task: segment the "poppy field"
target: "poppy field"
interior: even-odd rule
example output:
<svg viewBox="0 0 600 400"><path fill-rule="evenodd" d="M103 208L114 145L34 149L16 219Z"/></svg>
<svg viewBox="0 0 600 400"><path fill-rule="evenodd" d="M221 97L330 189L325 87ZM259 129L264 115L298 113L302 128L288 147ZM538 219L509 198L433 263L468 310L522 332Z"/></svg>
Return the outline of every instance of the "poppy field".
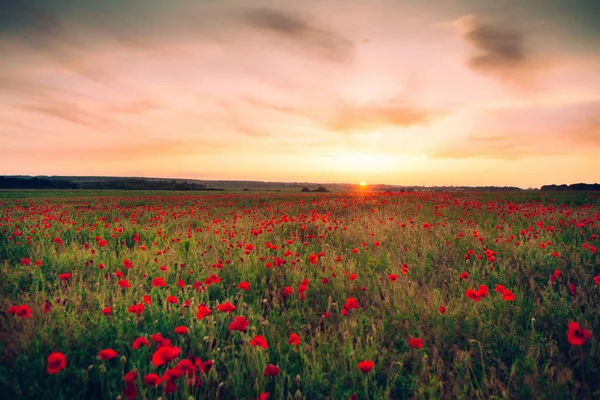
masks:
<svg viewBox="0 0 600 400"><path fill-rule="evenodd" d="M600 396L600 201L600 193L456 193L432 192L378 193L237 193L203 194L152 192L56 192L0 192L0 388L4 398L49 399L386 399L425 398L592 398Z"/></svg>

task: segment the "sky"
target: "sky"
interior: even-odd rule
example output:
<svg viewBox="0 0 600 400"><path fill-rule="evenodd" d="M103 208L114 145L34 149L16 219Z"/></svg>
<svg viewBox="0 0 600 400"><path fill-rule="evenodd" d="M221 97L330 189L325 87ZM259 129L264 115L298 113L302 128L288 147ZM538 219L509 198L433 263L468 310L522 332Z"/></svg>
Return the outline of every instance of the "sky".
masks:
<svg viewBox="0 0 600 400"><path fill-rule="evenodd" d="M600 182L600 1L594 0L251 0L0 0L0 174L133 176L236 180L336 182L411 185L487 185L537 187L545 184Z"/></svg>

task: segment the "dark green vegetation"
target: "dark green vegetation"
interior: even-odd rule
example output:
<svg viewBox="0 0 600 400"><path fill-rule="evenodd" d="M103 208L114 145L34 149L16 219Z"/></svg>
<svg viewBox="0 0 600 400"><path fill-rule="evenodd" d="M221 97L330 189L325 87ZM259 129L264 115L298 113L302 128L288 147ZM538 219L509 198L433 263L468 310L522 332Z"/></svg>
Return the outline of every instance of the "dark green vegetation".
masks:
<svg viewBox="0 0 600 400"><path fill-rule="evenodd" d="M598 346L600 294L600 195L594 194L520 192L516 193L256 194L230 194L84 191L22 192L0 192L0 384L5 398L51 399L150 398L218 398L254 399L266 391L271 398L346 399L355 393L359 399L404 398L590 398L600 395L600 350ZM167 343L151 336L160 332L180 353L172 360L157 366L156 346ZM55 351L66 355L66 368L48 374L47 357ZM227 329L237 315L250 321L246 331ZM570 322L577 322L593 336L566 334ZM154 372L164 380L157 388L148 386L143 377ZM109 361L97 358L102 349L114 349L118 356ZM366 359L375 363L371 372L362 372L357 363ZM250 344L257 334L267 339L268 349ZM279 366L280 374L264 376L267 363ZM141 336L151 343L136 350L131 346ZM193 356L214 362L206 372ZM200 320L199 305L203 304L213 312ZM228 301L237 308L230 313L218 310ZM175 384L174 394L162 394L168 383ZM299 335L300 344L287 343L292 333ZM138 375L128 384L123 379L132 370ZM174 331L180 325L189 329L185 336ZM191 360L193 372L185 367L185 359ZM422 348L409 341L422 338ZM237 286L247 281L249 291Z"/></svg>
<svg viewBox="0 0 600 400"><path fill-rule="evenodd" d="M99 190L162 190L185 191L197 190L198 191L205 191L224 190L220 189L211 188L204 184L182 180L175 180L144 178L117 178L113 177L101 178L96 178L92 177L88 178L64 177L53 178L27 177L4 177L0 176L0 189L76 189Z"/></svg>

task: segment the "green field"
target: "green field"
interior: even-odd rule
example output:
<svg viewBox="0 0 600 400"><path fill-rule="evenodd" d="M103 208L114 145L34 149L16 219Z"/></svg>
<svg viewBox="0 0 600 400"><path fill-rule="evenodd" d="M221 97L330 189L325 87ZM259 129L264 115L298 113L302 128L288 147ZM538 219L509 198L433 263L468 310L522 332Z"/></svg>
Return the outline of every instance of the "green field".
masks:
<svg viewBox="0 0 600 400"><path fill-rule="evenodd" d="M600 398L600 253L600 193L327 193L191 193L63 190L59 191L0 191L0 388L5 399L116 399L194 398L245 399L297 399L512 398Z"/></svg>

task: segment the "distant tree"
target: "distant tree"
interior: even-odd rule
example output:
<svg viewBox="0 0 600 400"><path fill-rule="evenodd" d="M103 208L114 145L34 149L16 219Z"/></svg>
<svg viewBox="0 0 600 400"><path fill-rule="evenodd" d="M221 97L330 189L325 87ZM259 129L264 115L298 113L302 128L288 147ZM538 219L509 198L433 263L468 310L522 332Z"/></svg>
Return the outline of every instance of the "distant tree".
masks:
<svg viewBox="0 0 600 400"><path fill-rule="evenodd" d="M301 189L301 192L311 192L311 190L307 187L305 187Z"/></svg>
<svg viewBox="0 0 600 400"><path fill-rule="evenodd" d="M325 192L329 192L328 191L327 189L323 187L320 187L315 190L313 191L323 193Z"/></svg>

